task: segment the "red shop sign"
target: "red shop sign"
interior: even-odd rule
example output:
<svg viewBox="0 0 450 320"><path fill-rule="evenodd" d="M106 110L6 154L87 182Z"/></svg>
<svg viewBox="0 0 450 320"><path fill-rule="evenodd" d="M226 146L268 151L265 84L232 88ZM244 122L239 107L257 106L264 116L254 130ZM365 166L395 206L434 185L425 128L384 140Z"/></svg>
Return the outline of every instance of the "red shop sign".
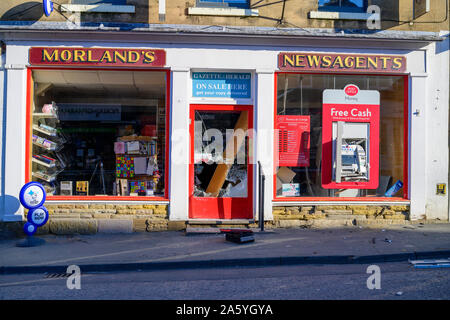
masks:
<svg viewBox="0 0 450 320"><path fill-rule="evenodd" d="M166 54L164 50L156 49L132 49L110 48L83 48L61 47L52 48L46 47L31 47L29 53L29 61L31 65L86 66L103 66L126 67L161 67L165 66L166 60Z"/></svg>

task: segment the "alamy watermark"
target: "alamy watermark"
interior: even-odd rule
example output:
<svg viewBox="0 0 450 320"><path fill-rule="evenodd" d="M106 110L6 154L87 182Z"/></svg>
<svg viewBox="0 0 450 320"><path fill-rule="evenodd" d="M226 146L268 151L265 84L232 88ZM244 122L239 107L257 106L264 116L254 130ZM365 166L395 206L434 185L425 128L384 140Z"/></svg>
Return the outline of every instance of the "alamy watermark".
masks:
<svg viewBox="0 0 450 320"><path fill-rule="evenodd" d="M79 266L75 265L71 265L67 268L66 272L67 274L71 274L67 279L66 284L67 288L71 290L76 289L81 289L81 271Z"/></svg>
<svg viewBox="0 0 450 320"><path fill-rule="evenodd" d="M366 271L367 274L371 274L368 278L366 282L367 288L370 290L378 289L377 290L381 289L381 270L379 266L375 265L369 265Z"/></svg>
<svg viewBox="0 0 450 320"><path fill-rule="evenodd" d="M381 29L381 9L379 6L375 5L369 5L367 9L367 13L371 15L369 17L367 20L367 28L371 30L377 29Z"/></svg>

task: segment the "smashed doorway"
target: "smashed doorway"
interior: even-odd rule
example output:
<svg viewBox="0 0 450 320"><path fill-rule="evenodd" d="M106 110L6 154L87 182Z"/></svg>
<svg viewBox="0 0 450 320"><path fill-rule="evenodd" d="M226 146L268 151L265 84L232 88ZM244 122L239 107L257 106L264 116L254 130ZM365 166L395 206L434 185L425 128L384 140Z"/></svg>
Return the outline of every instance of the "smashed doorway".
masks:
<svg viewBox="0 0 450 320"><path fill-rule="evenodd" d="M205 219L253 219L252 205L253 185L253 167L251 154L253 121L253 115L252 106L204 105L192 105L191 110L191 152L190 175L190 218Z"/></svg>

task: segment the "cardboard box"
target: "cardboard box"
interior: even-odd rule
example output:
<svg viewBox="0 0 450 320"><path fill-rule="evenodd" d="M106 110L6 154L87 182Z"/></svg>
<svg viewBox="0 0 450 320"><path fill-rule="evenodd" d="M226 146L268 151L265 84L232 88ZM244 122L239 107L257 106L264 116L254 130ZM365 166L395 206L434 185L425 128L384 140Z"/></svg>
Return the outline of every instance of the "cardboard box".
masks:
<svg viewBox="0 0 450 320"><path fill-rule="evenodd" d="M293 178L295 177L296 173L287 167L280 167L277 173L277 177L281 180L282 183L288 183L292 182Z"/></svg>

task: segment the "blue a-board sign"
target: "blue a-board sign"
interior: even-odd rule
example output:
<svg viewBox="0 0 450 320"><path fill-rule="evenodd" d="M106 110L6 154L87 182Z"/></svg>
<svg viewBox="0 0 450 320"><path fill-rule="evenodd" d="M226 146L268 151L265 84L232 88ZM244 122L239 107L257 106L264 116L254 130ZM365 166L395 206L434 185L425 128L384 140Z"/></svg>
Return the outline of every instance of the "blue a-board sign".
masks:
<svg viewBox="0 0 450 320"><path fill-rule="evenodd" d="M218 72L192 72L192 96L200 98L223 98L246 99L251 98L251 73L240 73Z"/></svg>
<svg viewBox="0 0 450 320"><path fill-rule="evenodd" d="M40 183L32 181L26 184L21 188L19 195L19 199L21 203L25 208L30 209L34 209L42 206L46 199L46 195L45 188Z"/></svg>
<svg viewBox="0 0 450 320"><path fill-rule="evenodd" d="M31 223L37 227L41 227L41 226L45 225L49 218L49 214L47 209L43 206L41 206L41 207L29 210L28 214L27 215L27 220L30 224Z"/></svg>

